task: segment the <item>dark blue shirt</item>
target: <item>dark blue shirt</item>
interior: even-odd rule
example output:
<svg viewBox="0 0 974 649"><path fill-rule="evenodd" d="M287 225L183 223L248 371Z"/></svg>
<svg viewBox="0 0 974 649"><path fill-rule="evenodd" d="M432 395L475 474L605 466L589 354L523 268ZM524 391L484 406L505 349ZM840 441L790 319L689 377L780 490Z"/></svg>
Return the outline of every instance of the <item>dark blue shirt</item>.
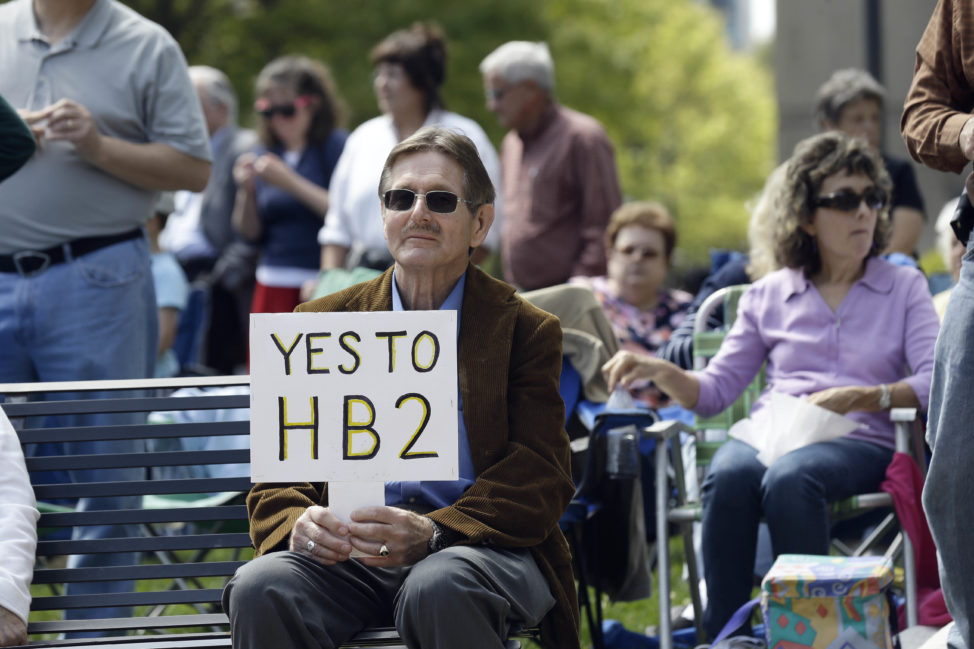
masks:
<svg viewBox="0 0 974 649"><path fill-rule="evenodd" d="M267 266L316 269L320 268L320 247L317 241L317 234L322 225L323 217L281 188L258 180L256 187L256 198L257 210L262 226L260 264ZM306 147L294 169L302 177L324 188L328 187L332 173L348 136L347 131L335 129L321 144ZM283 159L283 150L278 148L271 151ZM263 153L264 149L258 149L257 154Z"/></svg>

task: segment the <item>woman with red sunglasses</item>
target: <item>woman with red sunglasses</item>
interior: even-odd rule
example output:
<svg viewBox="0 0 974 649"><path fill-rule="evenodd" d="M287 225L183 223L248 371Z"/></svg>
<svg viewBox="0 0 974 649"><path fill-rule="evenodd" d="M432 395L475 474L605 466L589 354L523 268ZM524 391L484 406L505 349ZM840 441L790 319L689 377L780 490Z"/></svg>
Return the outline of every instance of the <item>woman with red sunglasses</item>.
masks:
<svg viewBox="0 0 974 649"><path fill-rule="evenodd" d="M289 312L300 302L300 286L318 275L320 250L315 237L329 206L328 185L348 135L341 127L344 120L344 108L327 68L319 62L300 56L285 56L272 61L261 72L257 80L255 109L259 115L258 132L261 144L256 151L240 156L235 164L234 175L238 188L233 215L234 226L245 239L255 242L259 248L256 285L251 309L252 313Z"/></svg>

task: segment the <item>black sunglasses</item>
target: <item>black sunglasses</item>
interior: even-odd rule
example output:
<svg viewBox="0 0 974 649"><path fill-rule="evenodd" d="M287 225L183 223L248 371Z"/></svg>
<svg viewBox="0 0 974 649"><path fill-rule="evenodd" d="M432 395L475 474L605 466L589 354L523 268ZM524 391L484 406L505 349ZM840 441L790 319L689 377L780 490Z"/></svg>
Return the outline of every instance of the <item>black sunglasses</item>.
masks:
<svg viewBox="0 0 974 649"><path fill-rule="evenodd" d="M306 106L310 103L310 97L303 95L298 97L292 102L287 104L273 105L265 98L258 99L255 103L255 109L264 119L269 120L276 114L280 114L283 118L290 118L294 117L298 108Z"/></svg>
<svg viewBox="0 0 974 649"><path fill-rule="evenodd" d="M865 202L868 208L876 210L882 209L886 202L886 193L877 187L870 187L860 194L847 189L836 193L817 197L814 202L815 206L849 212L857 209L861 202Z"/></svg>
<svg viewBox="0 0 974 649"><path fill-rule="evenodd" d="M282 117L289 118L293 117L296 113L296 108L293 103L292 104L273 106L258 112L264 119L270 120L275 114L280 114Z"/></svg>
<svg viewBox="0 0 974 649"><path fill-rule="evenodd" d="M459 201L472 205L471 201L460 198L451 192L439 190L422 193L418 193L408 189L392 189L385 192L383 196L383 203L386 209L397 211L406 211L411 209L417 196L425 197L426 204L430 211L445 214L453 213L457 209Z"/></svg>

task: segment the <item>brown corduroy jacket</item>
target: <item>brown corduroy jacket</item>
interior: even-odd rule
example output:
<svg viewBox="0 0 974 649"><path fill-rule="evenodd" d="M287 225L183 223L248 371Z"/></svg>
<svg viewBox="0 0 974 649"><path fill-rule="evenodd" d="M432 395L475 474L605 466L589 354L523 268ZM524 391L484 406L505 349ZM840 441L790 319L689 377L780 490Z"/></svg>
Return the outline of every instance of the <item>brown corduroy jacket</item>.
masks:
<svg viewBox="0 0 974 649"><path fill-rule="evenodd" d="M547 647L578 648L578 608L568 545L557 523L574 493L569 460L569 441L563 425L564 407L557 388L561 358L561 331L557 318L534 307L516 295L514 289L470 265L467 272L458 343L458 374L466 427L477 479L452 506L429 512L429 517L459 535L461 544L530 548L557 602L541 623L541 640ZM294 523L307 507L315 504L328 505L326 484L256 484L248 495L251 535L258 556L285 548ZM377 278L297 307L299 311L391 311L391 269Z"/></svg>

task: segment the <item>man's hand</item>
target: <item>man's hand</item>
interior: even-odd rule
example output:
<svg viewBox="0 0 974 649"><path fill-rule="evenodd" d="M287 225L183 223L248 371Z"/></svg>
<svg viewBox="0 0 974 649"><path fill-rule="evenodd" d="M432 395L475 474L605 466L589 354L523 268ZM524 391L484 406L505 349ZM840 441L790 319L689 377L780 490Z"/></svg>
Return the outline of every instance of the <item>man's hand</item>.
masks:
<svg viewBox="0 0 974 649"><path fill-rule="evenodd" d="M959 145L964 156L970 160L974 160L974 115L965 122L959 136Z"/></svg>
<svg viewBox="0 0 974 649"><path fill-rule="evenodd" d="M347 560L352 549L349 539L350 531L349 526L332 514L328 508L316 505L307 508L296 522L289 541L289 550L310 556L323 565L331 565ZM313 547L309 550L308 541L314 541Z"/></svg>
<svg viewBox="0 0 974 649"><path fill-rule="evenodd" d="M413 565L428 555L428 543L433 535L432 520L409 511L392 507L382 506L357 509L351 513L352 522L348 526L351 532L350 541L355 548L370 555L377 555L384 544L390 553L387 557L373 556L361 558L365 565L386 567Z"/></svg>
<svg viewBox="0 0 974 649"><path fill-rule="evenodd" d="M48 114L46 110L34 111L23 109L18 109L17 112L20 117L29 127L39 147L43 140L47 123Z"/></svg>
<svg viewBox="0 0 974 649"><path fill-rule="evenodd" d="M861 402L869 400L869 392L870 388L861 386L846 386L842 387L830 388L810 394L805 398L808 402L842 415L855 411L862 410Z"/></svg>
<svg viewBox="0 0 974 649"><path fill-rule="evenodd" d="M94 122L92 115L84 106L68 99L62 99L42 111L48 118L47 125L44 137L51 141L64 140L72 143L79 154L86 159L90 161L96 158L101 146L102 136Z"/></svg>
<svg viewBox="0 0 974 649"><path fill-rule="evenodd" d="M0 606L0 647L7 647L27 644L28 638L26 630L26 624L16 615L4 607Z"/></svg>

